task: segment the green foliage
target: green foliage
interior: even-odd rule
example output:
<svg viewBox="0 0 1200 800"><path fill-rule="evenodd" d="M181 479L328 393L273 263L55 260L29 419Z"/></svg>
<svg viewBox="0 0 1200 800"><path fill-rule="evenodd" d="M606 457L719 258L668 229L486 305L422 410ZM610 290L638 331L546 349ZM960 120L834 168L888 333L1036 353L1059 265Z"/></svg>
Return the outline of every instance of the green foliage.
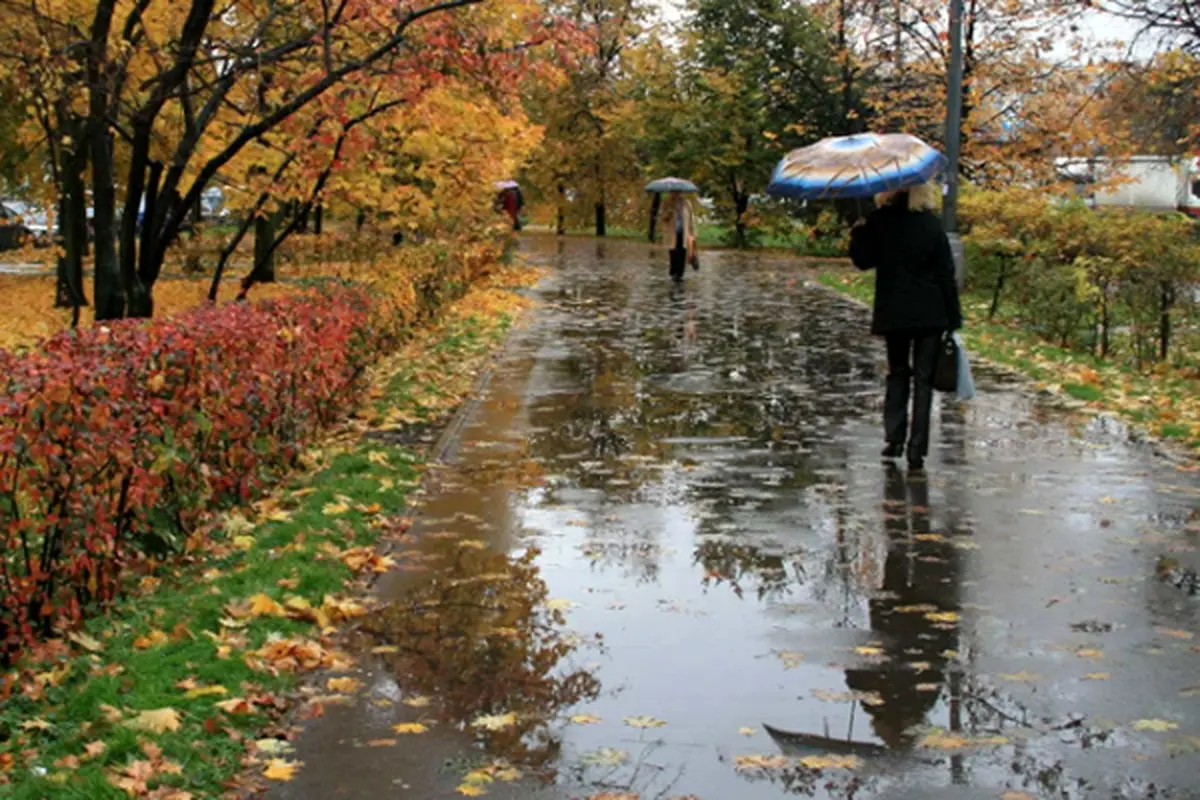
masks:
<svg viewBox="0 0 1200 800"><path fill-rule="evenodd" d="M1040 335L1065 347L1087 350L1103 357L1123 357L1139 367L1172 358L1179 362L1194 358L1198 315L1192 292L1200 280L1200 245L1195 222L1179 214L1115 211L1097 212L1078 203L1058 203L1041 191L1011 190L1003 192L976 192L963 196L962 211L969 259L968 290L988 294L988 315L994 317L1006 305Z"/></svg>
<svg viewBox="0 0 1200 800"><path fill-rule="evenodd" d="M836 63L826 30L805 6L788 0L756 0L750 3L728 3L721 0L695 0L689 5L684 44L677 55L660 47L645 59L651 65L641 76L646 125L642 149L658 172L680 174L697 182L716 203L716 219L732 228L732 245L753 245L755 227L770 227L771 206L756 206L777 161L788 151L848 125L842 98L834 91Z"/></svg>

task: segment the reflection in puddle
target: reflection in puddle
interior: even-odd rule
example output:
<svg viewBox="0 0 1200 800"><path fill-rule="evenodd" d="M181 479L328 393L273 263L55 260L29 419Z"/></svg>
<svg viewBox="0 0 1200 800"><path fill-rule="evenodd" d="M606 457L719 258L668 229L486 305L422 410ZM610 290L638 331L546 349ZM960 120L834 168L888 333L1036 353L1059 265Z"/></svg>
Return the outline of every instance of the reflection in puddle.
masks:
<svg viewBox="0 0 1200 800"><path fill-rule="evenodd" d="M539 551L533 548L516 557L494 552L477 540L445 536L437 558L429 565L433 576L390 605L370 625L403 690L431 700L431 710L443 719L468 728L488 754L525 769L543 767L559 752L561 741L556 731L563 710L597 696L600 685L589 671L572 665L584 641L565 632L561 604L548 599L546 586L536 566Z"/></svg>

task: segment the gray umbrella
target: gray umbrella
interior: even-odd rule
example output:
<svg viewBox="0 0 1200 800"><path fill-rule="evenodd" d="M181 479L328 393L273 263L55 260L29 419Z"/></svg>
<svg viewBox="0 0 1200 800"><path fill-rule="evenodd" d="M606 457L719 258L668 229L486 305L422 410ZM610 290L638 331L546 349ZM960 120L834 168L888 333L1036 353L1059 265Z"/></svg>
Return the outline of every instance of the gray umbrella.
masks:
<svg viewBox="0 0 1200 800"><path fill-rule="evenodd" d="M645 186L646 191L654 193L674 192L697 193L699 188L693 183L683 179L672 177L667 177L652 181Z"/></svg>

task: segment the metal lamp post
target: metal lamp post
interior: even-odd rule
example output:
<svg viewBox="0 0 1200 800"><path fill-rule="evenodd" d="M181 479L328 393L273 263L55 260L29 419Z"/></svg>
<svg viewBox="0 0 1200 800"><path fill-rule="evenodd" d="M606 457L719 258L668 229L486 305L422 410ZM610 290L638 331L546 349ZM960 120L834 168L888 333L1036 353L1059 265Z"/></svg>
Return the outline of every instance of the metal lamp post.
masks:
<svg viewBox="0 0 1200 800"><path fill-rule="evenodd" d="M947 184L943 207L943 220L954 258L956 280L961 291L963 287L965 267L963 246L957 231L958 182L961 140L963 74L963 52L962 29L963 0L950 0L949 34L951 47L951 54L948 80L947 115L946 120Z"/></svg>

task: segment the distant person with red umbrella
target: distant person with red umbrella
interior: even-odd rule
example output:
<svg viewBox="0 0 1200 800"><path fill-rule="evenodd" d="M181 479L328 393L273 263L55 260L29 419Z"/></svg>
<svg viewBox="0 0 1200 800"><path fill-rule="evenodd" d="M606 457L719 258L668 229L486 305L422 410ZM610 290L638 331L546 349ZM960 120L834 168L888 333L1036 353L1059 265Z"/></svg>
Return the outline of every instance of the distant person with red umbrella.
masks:
<svg viewBox="0 0 1200 800"><path fill-rule="evenodd" d="M524 206L524 200L519 185L513 180L499 182L495 185L498 191L496 203L497 210L502 210L511 218L514 232L521 231L520 213Z"/></svg>

